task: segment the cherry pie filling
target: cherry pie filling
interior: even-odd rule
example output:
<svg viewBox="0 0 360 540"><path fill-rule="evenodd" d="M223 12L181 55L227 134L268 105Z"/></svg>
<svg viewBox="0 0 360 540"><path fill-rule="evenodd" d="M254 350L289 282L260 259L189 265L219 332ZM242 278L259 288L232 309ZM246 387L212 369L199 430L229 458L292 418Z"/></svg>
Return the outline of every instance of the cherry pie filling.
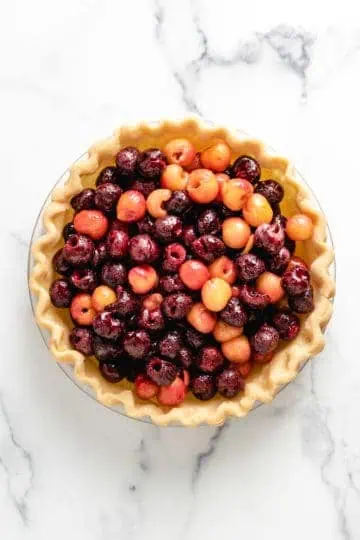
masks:
<svg viewBox="0 0 360 540"><path fill-rule="evenodd" d="M59 276L50 287L50 298L55 308L69 308L74 327L69 334L72 348L84 355L96 358L101 376L112 384L125 379L134 383L134 392L142 400L156 400L160 405L177 406L184 400L189 390L199 400L210 400L217 392L226 398L233 398L244 389L246 379L255 366L270 363L280 342L294 340L300 329L300 316L313 311L313 291L309 269L305 261L294 255L296 243L311 239L314 224L308 215L297 214L286 219L279 208L285 192L280 183L272 179L261 180L261 165L251 156L239 156L231 165L231 150L225 141L217 141L199 153L188 139L173 139L163 149L151 148L142 152L134 147L125 147L115 156L115 164L102 169L93 188L85 188L70 200L75 216L63 229L64 245L53 257L53 266Z"/></svg>

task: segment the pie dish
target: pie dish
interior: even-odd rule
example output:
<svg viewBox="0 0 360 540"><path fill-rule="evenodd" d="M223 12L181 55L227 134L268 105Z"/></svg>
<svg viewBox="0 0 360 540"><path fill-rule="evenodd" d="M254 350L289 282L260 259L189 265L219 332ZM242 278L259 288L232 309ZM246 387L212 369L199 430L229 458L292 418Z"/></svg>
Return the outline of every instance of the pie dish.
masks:
<svg viewBox="0 0 360 540"><path fill-rule="evenodd" d="M57 361L73 365L75 377L81 382L92 387L99 401L108 406L122 404L128 416L138 418L149 417L155 424L164 425L177 422L187 427L203 423L220 424L229 416L243 417L259 402L271 402L280 387L294 379L303 363L322 350L324 343L323 333L332 313L332 298L334 294L334 283L329 271L334 255L326 240L326 222L305 185L298 180L289 161L268 151L260 141L243 137L225 128L210 126L196 118L189 118L179 122L166 121L156 124L144 124L120 127L112 137L91 147L86 157L71 168L68 180L63 187L54 190L51 202L44 211L44 234L33 247L33 256L35 263L30 279L30 289L38 298L35 310L38 325L50 332L49 347ZM261 180L273 179L281 185L285 194L281 204L281 213L287 216L304 215L311 219L312 225L311 237L297 245L296 255L304 259L309 266L314 295L312 312L301 317L300 329L292 341L281 342L269 363L256 365L246 379L243 391L231 398L217 394L208 401L197 401L190 391L181 403L175 406L164 405L155 400L147 401L138 398L132 383L124 380L115 384L110 383L101 376L96 360L92 356L87 357L72 348L69 337L72 324L68 311L59 309L51 303L49 291L56 275L53 266L53 257L63 244L62 232L65 225L71 221L73 214L71 200L86 188L93 188L98 175L104 168L113 166L115 158L121 149L130 146L143 150L150 147L164 148L171 140L180 138L190 140L199 152L223 140L231 148L231 161L241 156L252 156L261 167Z"/></svg>

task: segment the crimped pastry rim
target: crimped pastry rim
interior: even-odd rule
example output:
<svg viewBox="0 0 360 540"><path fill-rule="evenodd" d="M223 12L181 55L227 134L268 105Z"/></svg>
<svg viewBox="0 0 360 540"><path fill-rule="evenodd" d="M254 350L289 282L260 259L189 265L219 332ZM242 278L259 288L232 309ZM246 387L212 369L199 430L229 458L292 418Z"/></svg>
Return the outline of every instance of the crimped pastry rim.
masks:
<svg viewBox="0 0 360 540"><path fill-rule="evenodd" d="M45 232L32 247L34 265L30 275L30 290L38 298L34 310L38 326L49 331L50 335L48 346L58 362L74 365L74 377L81 383L91 387L98 401L107 406L121 404L127 416L139 419L150 418L153 423L160 425L175 423L186 426L194 426L205 423L213 425L222 424L229 416L244 417L259 402L268 403L273 399L281 387L292 381L307 360L322 350L324 346L323 332L332 314L332 300L335 290L335 284L329 272L334 256L333 251L326 241L326 220L307 186L295 177L295 171L288 160L274 153L259 140L246 137L238 132L219 126L214 126L195 117L189 117L179 121L165 121L138 124L133 126L123 126L117 129L112 136L93 145L81 161L77 161L69 170L69 177L63 186L54 190L51 202L43 207ZM298 209L310 215L315 222L314 233L308 247L317 254L311 264L311 271L315 294L315 310L304 319L300 332L295 340L277 352L272 362L247 381L244 393L231 400L219 397L208 402L202 402L190 397L179 407L170 408L138 400L129 386L111 385L105 382L99 374L87 373L83 355L71 349L68 340L68 326L57 317L59 310L51 305L47 287L54 273L52 267L52 253L57 250L63 227L56 226L55 220L66 210L70 208L69 199L82 189L84 177L89 173L96 174L104 165L103 158L115 155L121 147L149 137L158 138L168 133L172 135L166 139L193 134L206 144L213 138L225 138L237 155L248 153L256 157L262 167L280 172L279 180L296 192L295 202Z"/></svg>

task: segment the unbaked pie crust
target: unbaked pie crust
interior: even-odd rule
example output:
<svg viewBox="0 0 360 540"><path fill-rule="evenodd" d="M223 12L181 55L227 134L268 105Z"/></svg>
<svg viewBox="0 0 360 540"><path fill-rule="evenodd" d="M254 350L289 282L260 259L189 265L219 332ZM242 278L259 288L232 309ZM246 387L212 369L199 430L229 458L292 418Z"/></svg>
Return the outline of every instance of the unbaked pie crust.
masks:
<svg viewBox="0 0 360 540"><path fill-rule="evenodd" d="M196 118L192 117L178 122L168 120L151 124L143 123L133 126L124 126L117 129L111 137L95 144L91 147L85 157L72 166L65 184L53 190L52 199L44 211L43 218L44 233L33 247L34 266L30 278L30 287L37 299L35 313L38 324L49 332L49 347L57 362L73 364L75 377L81 382L92 387L98 401L108 406L122 405L127 416L138 418L148 417L155 424L164 426L173 423L189 426L194 426L205 423L215 425L223 423L229 417L245 417L257 402L269 403L281 387L294 379L304 362L321 351L325 345L323 333L332 313L332 302L335 286L330 270L334 256L326 238L326 221L307 187L296 178L296 173L288 160L270 152L260 141L243 137L238 132L222 127L212 126ZM173 408L162 406L154 402L145 402L138 399L132 389L133 385L125 381L112 385L101 377L94 357L86 358L80 353L72 349L69 342L69 332L72 326L68 311L55 308L50 301L49 288L56 275L52 265L52 257L62 244L62 229L71 218L73 212L69 200L85 187L94 186L96 178L102 168L114 164L114 157L120 149L128 145L136 146L141 149L152 147L162 147L174 137L187 137L201 150L217 138L224 139L232 149L232 159L244 154L253 156L261 165L262 179L274 178L285 187L285 198L281 204L282 212L286 215L302 212L310 216L314 223L314 231L311 239L303 243L297 251L310 265L312 282L314 287L314 311L308 315L301 317L301 329L296 339L289 343L282 343L270 364L255 368L247 379L244 392L230 400L217 395L207 403L196 400L190 392L181 405Z"/></svg>

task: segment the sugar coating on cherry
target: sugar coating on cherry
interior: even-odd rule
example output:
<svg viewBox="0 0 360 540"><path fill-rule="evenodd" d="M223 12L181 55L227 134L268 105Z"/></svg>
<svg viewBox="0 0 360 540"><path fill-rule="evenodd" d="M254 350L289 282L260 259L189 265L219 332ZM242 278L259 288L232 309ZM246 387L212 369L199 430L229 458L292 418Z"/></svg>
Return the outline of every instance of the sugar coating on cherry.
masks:
<svg viewBox="0 0 360 540"><path fill-rule="evenodd" d="M196 362L197 367L202 371L206 373L214 373L219 371L222 367L224 363L224 357L221 351L217 347L213 346L206 346L200 351L197 357Z"/></svg>
<svg viewBox="0 0 360 540"><path fill-rule="evenodd" d="M137 228L139 233L142 234L148 234L153 235L155 231L155 220L151 215L147 214L146 214L143 219L142 219L136 223Z"/></svg>
<svg viewBox="0 0 360 540"><path fill-rule="evenodd" d="M200 159L203 167L211 170L218 173L223 171L229 166L231 157L231 149L225 141L219 140L212 144L207 148L201 152Z"/></svg>
<svg viewBox="0 0 360 540"><path fill-rule="evenodd" d="M265 223L256 228L254 238L254 242L255 246L264 250L271 255L276 255L284 245L285 237L284 229L278 224L274 223Z"/></svg>
<svg viewBox="0 0 360 540"><path fill-rule="evenodd" d="M119 262L115 262L111 263L105 263L102 267L100 272L100 276L102 283L112 288L116 288L118 285L122 285L126 282L127 278L127 272L126 268L124 264Z"/></svg>
<svg viewBox="0 0 360 540"><path fill-rule="evenodd" d="M271 205L279 204L284 196L284 189L280 183L270 179L258 183L255 188L255 193L259 193L265 197Z"/></svg>
<svg viewBox="0 0 360 540"><path fill-rule="evenodd" d="M166 274L160 277L159 284L159 288L164 294L168 294L176 292L184 291L185 287L183 282L178 274Z"/></svg>
<svg viewBox="0 0 360 540"><path fill-rule="evenodd" d="M300 314L304 314L311 313L314 309L314 295L312 286L309 286L309 288L301 294L292 296L289 297L289 305L292 310L296 313Z"/></svg>
<svg viewBox="0 0 360 540"><path fill-rule="evenodd" d="M96 180L96 186L98 186L104 183L118 183L119 178L118 177L118 172L119 172L117 168L113 166L110 166L103 168L100 172Z"/></svg>
<svg viewBox="0 0 360 540"><path fill-rule="evenodd" d="M79 268L74 270L70 276L70 280L73 286L78 289L85 292L92 292L96 288L97 284L97 280L96 273L92 269L88 268Z"/></svg>
<svg viewBox="0 0 360 540"><path fill-rule="evenodd" d="M263 354L271 352L275 350L278 344L279 340L279 333L276 328L265 322L259 329L251 338L251 344L255 352Z"/></svg>
<svg viewBox="0 0 360 540"><path fill-rule="evenodd" d="M116 289L117 295L117 299L108 309L118 312L120 316L125 317L134 314L138 311L139 307L139 302L135 294L125 288L119 285Z"/></svg>
<svg viewBox="0 0 360 540"><path fill-rule="evenodd" d="M132 357L137 359L145 357L148 352L149 352L151 344L151 340L149 334L144 330L135 330L126 333L123 340L123 346L125 351Z"/></svg>
<svg viewBox="0 0 360 540"><path fill-rule="evenodd" d="M206 334L210 333L214 330L217 320L216 314L208 309L203 303L199 302L193 304L190 310L187 315L187 319L188 323L194 327L198 332Z"/></svg>
<svg viewBox="0 0 360 540"><path fill-rule="evenodd" d="M172 243L165 248L164 253L164 257L162 267L165 272L176 272L181 265L185 262L187 254L186 249L179 243Z"/></svg>
<svg viewBox="0 0 360 540"><path fill-rule="evenodd" d="M216 383L218 392L223 396L227 398L232 398L239 394L244 388L244 381L241 377L237 369L229 367L217 376Z"/></svg>
<svg viewBox="0 0 360 540"><path fill-rule="evenodd" d="M279 251L279 252L270 257L266 261L266 265L269 270L274 273L281 275L286 269L290 261L291 257L291 253L287 247L283 246Z"/></svg>
<svg viewBox="0 0 360 540"><path fill-rule="evenodd" d="M169 361L159 357L153 357L148 361L146 368L146 372L148 376L153 382L159 386L167 386L171 384L176 378L177 370L174 364Z"/></svg>
<svg viewBox="0 0 360 540"><path fill-rule="evenodd" d="M145 375L140 374L136 376L134 383L135 383L135 392L139 398L145 400L149 400L153 398L157 395L159 391L159 387L154 383Z"/></svg>
<svg viewBox="0 0 360 540"><path fill-rule="evenodd" d="M171 320L180 320L186 317L191 308L193 304L193 301L190 295L180 292L166 296L162 304L162 310L166 317Z"/></svg>
<svg viewBox="0 0 360 540"><path fill-rule="evenodd" d="M224 254L225 250L225 246L223 241L215 235L211 234L206 234L201 236L192 242L191 248L195 256L209 264Z"/></svg>
<svg viewBox="0 0 360 540"><path fill-rule="evenodd" d="M69 338L70 342L74 349L86 356L91 356L94 352L93 341L94 335L91 329L85 328L79 328L74 327L70 333Z"/></svg>
<svg viewBox="0 0 360 540"><path fill-rule="evenodd" d="M158 308L151 310L145 308L141 309L138 318L138 324L140 327L153 332L158 330L162 330L165 326L165 322L164 317L159 306Z"/></svg>
<svg viewBox="0 0 360 540"><path fill-rule="evenodd" d="M300 323L299 319L295 314L288 310L282 310L284 311L279 311L273 316L272 321L273 324L278 331L281 339L288 341L292 340L296 337L300 330Z"/></svg>
<svg viewBox="0 0 360 540"><path fill-rule="evenodd" d="M123 369L121 365L111 361L109 362L104 362L99 364L99 370L102 376L109 382L114 384L120 382L124 378L125 374Z"/></svg>
<svg viewBox="0 0 360 540"><path fill-rule="evenodd" d="M146 203L144 195L139 191L133 190L129 190L124 192L120 197L117 203L116 211L118 219L126 223L130 223L140 221L145 216L146 210Z"/></svg>
<svg viewBox="0 0 360 540"><path fill-rule="evenodd" d="M81 265L85 265L91 261L94 254L95 247L93 241L85 235L79 234L74 234L69 237L65 243L63 250L63 255L65 260L69 263L75 266Z"/></svg>
<svg viewBox="0 0 360 540"><path fill-rule="evenodd" d="M183 228L183 231L182 238L185 245L185 246L190 247L191 245L197 237L197 233L194 225L188 225Z"/></svg>
<svg viewBox="0 0 360 540"><path fill-rule="evenodd" d="M185 382L181 376L177 376L173 382L169 385L161 386L158 393L157 398L158 401L161 405L175 407L179 405L184 401L186 394L187 390L187 386Z"/></svg>
<svg viewBox="0 0 360 540"><path fill-rule="evenodd" d="M178 138L170 141L165 145L164 149L164 153L169 163L178 165L182 167L186 167L191 165L196 155L196 150L193 144L187 139L182 138Z"/></svg>
<svg viewBox="0 0 360 540"><path fill-rule="evenodd" d="M53 282L50 288L50 298L54 306L58 308L62 308L69 307L73 296L73 292L70 284L68 280L64 279L58 279Z"/></svg>
<svg viewBox="0 0 360 540"><path fill-rule="evenodd" d="M185 190L178 190L172 192L171 197L165 202L164 206L167 212L170 214L181 216L185 214L192 206L192 202L188 194Z"/></svg>
<svg viewBox="0 0 360 540"><path fill-rule="evenodd" d="M222 343L221 348L222 352L228 361L237 364L241 364L249 361L251 354L251 349L248 337L245 335L240 335L242 336L235 337L228 341Z"/></svg>
<svg viewBox="0 0 360 540"><path fill-rule="evenodd" d="M138 159L137 166L138 171L143 177L148 179L159 178L161 174L167 165L167 159L165 154L160 150L156 148L151 148L146 150L141 153Z"/></svg>
<svg viewBox="0 0 360 540"><path fill-rule="evenodd" d="M175 360L178 356L182 348L183 342L181 335L176 329L165 334L159 343L159 352L162 357L172 359L170 360Z"/></svg>
<svg viewBox="0 0 360 540"><path fill-rule="evenodd" d="M76 195L72 197L71 202L70 200L71 205L76 212L79 212L86 209L93 209L95 206L95 190L90 188L86 188Z"/></svg>
<svg viewBox="0 0 360 540"><path fill-rule="evenodd" d="M97 210L81 210L74 218L74 227L76 231L80 234L86 235L94 240L99 240L103 238L108 228L108 220L106 216L101 211Z"/></svg>
<svg viewBox="0 0 360 540"><path fill-rule="evenodd" d="M168 243L173 242L180 238L182 234L182 223L181 219L177 216L169 215L162 218L158 218L155 223L155 235L160 241L164 243Z"/></svg>
<svg viewBox="0 0 360 540"><path fill-rule="evenodd" d="M101 337L108 339L119 339L123 335L125 328L125 324L116 311L104 310L96 316L93 322L93 327L95 332Z"/></svg>
<svg viewBox="0 0 360 540"><path fill-rule="evenodd" d="M309 288L310 283L310 279L309 272L304 268L300 266L292 266L285 271L282 278L282 285L288 294L291 296L302 294Z"/></svg>
<svg viewBox="0 0 360 540"><path fill-rule="evenodd" d="M154 180L147 180L140 178L135 178L129 182L129 188L135 191L139 192L143 195L146 200L152 192L158 188L158 182Z"/></svg>
<svg viewBox="0 0 360 540"><path fill-rule="evenodd" d="M110 231L107 236L106 243L107 250L110 256L114 259L120 259L127 255L129 246L129 237L127 233L121 230L114 229Z"/></svg>
<svg viewBox="0 0 360 540"><path fill-rule="evenodd" d="M76 234L76 231L73 223L71 221L64 226L62 233L62 235L65 241L66 242L71 235Z"/></svg>
<svg viewBox="0 0 360 540"><path fill-rule="evenodd" d="M208 209L201 213L197 222L197 227L200 235L215 234L219 232L221 227L221 224L219 216L216 211L211 209Z"/></svg>
<svg viewBox="0 0 360 540"><path fill-rule="evenodd" d="M112 183L104 183L97 187L94 198L95 206L100 210L107 213L114 211L119 198L122 193L121 187L116 184Z"/></svg>
<svg viewBox="0 0 360 540"><path fill-rule="evenodd" d="M220 312L220 316L222 320L229 324L233 326L240 327L244 326L246 324L248 317L247 312L244 305L240 301L238 298L232 297L229 301L225 308Z"/></svg>
<svg viewBox="0 0 360 540"><path fill-rule="evenodd" d="M131 238L128 245L130 258L136 263L151 263L158 259L160 255L160 251L158 243L148 234L139 234Z"/></svg>
<svg viewBox="0 0 360 540"><path fill-rule="evenodd" d="M115 161L118 173L122 176L130 176L134 175L136 171L136 167L139 160L140 152L136 147L128 146L119 151L116 156Z"/></svg>
<svg viewBox="0 0 360 540"><path fill-rule="evenodd" d="M108 254L107 251L106 242L104 241L100 241L95 247L93 257L91 262L91 266L97 270L106 262Z"/></svg>
<svg viewBox="0 0 360 540"><path fill-rule="evenodd" d="M214 375L204 373L196 375L191 379L191 383L190 388L196 398L203 401L207 401L213 398L217 391L216 383Z"/></svg>
<svg viewBox="0 0 360 540"><path fill-rule="evenodd" d="M182 190L186 188L188 181L189 174L179 165L175 164L169 164L163 171L161 177L161 186L166 189L173 191Z"/></svg>
<svg viewBox="0 0 360 540"><path fill-rule="evenodd" d="M204 204L210 203L215 200L218 194L219 190L219 186L216 177L212 172L207 169L196 169L190 173L190 174L186 189L190 197L195 203Z"/></svg>
<svg viewBox="0 0 360 540"><path fill-rule="evenodd" d="M176 358L176 359L183 367L187 369L192 365L194 358L192 351L189 348L185 347L181 347L178 352Z"/></svg>
<svg viewBox="0 0 360 540"><path fill-rule="evenodd" d="M260 178L261 170L259 165L257 161L253 158L249 156L241 156L236 159L232 166L231 172L231 176L237 178L242 178L249 181L253 184L257 182Z"/></svg>
<svg viewBox="0 0 360 540"><path fill-rule="evenodd" d="M260 257L252 253L240 255L235 261L237 268L238 276L241 281L246 282L252 281L257 279L265 270L265 263Z"/></svg>
<svg viewBox="0 0 360 540"><path fill-rule="evenodd" d="M91 326L93 322L96 315L96 312L92 304L92 298L90 294L84 293L79 293L73 297L70 307L70 313L72 318L78 325L83 326Z"/></svg>
<svg viewBox="0 0 360 540"><path fill-rule="evenodd" d="M259 291L254 287L247 285L249 284L244 284L240 289L240 293L239 298L242 303L247 306L251 309L265 309L270 302L270 297L266 294Z"/></svg>
<svg viewBox="0 0 360 540"><path fill-rule="evenodd" d="M200 332L191 326L186 329L185 337L187 342L189 346L195 350L196 350L205 345L206 339L206 338L203 333Z"/></svg>
<svg viewBox="0 0 360 540"><path fill-rule="evenodd" d="M61 247L55 254L52 260L53 265L57 273L65 275L69 273L71 270L71 265L66 261L63 253L63 249Z"/></svg>

